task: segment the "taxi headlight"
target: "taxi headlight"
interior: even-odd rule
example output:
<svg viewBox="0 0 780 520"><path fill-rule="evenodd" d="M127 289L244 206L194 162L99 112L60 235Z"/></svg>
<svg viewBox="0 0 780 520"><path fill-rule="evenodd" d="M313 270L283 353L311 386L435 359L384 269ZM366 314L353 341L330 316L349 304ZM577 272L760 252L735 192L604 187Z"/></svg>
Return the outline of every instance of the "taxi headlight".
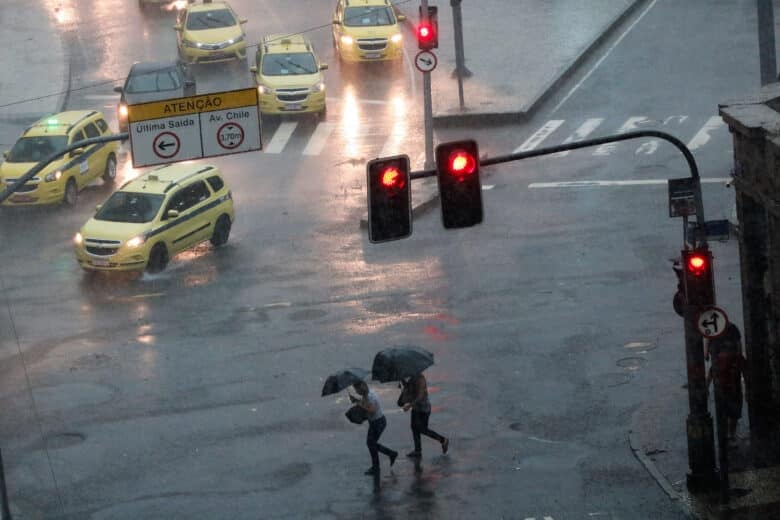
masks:
<svg viewBox="0 0 780 520"><path fill-rule="evenodd" d="M258 88L258 92L260 95L264 95L273 94L274 90L271 88L263 85L259 85L257 88Z"/></svg>
<svg viewBox="0 0 780 520"><path fill-rule="evenodd" d="M401 33L397 33L392 36L391 39L392 42L397 44L401 43L402 39L402 37Z"/></svg>
<svg viewBox="0 0 780 520"><path fill-rule="evenodd" d="M144 244L146 240L146 235L139 235L132 238L125 242L125 246L132 249Z"/></svg>
<svg viewBox="0 0 780 520"><path fill-rule="evenodd" d="M351 46L352 45L354 41L352 37L348 35L342 35L340 39L341 43L347 46Z"/></svg>
<svg viewBox="0 0 780 520"><path fill-rule="evenodd" d="M198 42L191 41L186 39L182 39L182 44L184 47L195 48L200 48L202 45L202 43Z"/></svg>
<svg viewBox="0 0 780 520"><path fill-rule="evenodd" d="M245 39L245 35L243 34L235 38L228 40L227 39L227 44L230 45L243 41Z"/></svg>
<svg viewBox="0 0 780 520"><path fill-rule="evenodd" d="M323 81L318 81L312 88L312 92L324 92L325 90L325 85Z"/></svg>
<svg viewBox="0 0 780 520"><path fill-rule="evenodd" d="M81 245L83 242L83 237L81 233L79 232L77 232L73 238L73 241L75 245Z"/></svg>
<svg viewBox="0 0 780 520"><path fill-rule="evenodd" d="M62 172L61 170L57 170L55 171L50 173L45 176L44 179L47 182L51 182L59 180L62 176Z"/></svg>

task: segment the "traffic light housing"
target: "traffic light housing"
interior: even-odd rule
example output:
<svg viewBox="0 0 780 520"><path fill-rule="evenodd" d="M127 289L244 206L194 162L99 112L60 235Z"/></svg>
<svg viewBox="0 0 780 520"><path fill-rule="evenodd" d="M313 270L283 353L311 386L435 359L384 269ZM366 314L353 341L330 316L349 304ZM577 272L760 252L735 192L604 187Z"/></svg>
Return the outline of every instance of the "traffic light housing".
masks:
<svg viewBox="0 0 780 520"><path fill-rule="evenodd" d="M368 224L368 233L370 242L376 243L406 238L412 234L411 198L410 163L408 155L399 155L374 159L367 163Z"/></svg>
<svg viewBox="0 0 780 520"><path fill-rule="evenodd" d="M428 6L427 10L428 14L426 18L423 14L422 6L419 6L419 23L416 30L418 45L419 49L424 50L430 50L438 47L438 6Z"/></svg>
<svg viewBox="0 0 780 520"><path fill-rule="evenodd" d="M439 144L436 148L435 153L438 182L443 224L447 229L468 227L481 223L483 219L482 193L479 172L479 161L478 146L475 140L465 140Z"/></svg>
<svg viewBox="0 0 780 520"><path fill-rule="evenodd" d="M715 303L715 298L713 268L713 260L712 253L706 249L682 250L682 266L686 301L689 305L700 307L711 305Z"/></svg>

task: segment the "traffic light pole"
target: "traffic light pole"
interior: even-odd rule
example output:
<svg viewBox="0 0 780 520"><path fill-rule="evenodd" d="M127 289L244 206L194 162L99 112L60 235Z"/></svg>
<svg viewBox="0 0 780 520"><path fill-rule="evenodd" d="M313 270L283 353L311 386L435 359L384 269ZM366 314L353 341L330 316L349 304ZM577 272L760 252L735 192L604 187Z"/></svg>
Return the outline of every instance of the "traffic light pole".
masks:
<svg viewBox="0 0 780 520"><path fill-rule="evenodd" d="M425 169L433 169L435 166L433 155L434 146L433 145L433 125L432 106L431 83L430 72L423 72L424 121L425 135ZM420 23L428 24L428 0L421 0L421 18Z"/></svg>
<svg viewBox="0 0 780 520"><path fill-rule="evenodd" d="M0 195L0 204L36 175L45 169L50 163L64 155L74 150L96 144L101 144L109 142L125 140L130 136L126 131L115 135L91 138L73 143L63 149L49 155L34 166L27 172L17 179L15 183L7 187Z"/></svg>
<svg viewBox="0 0 780 520"><path fill-rule="evenodd" d="M718 481L715 469L715 461L713 420L707 409L707 389L702 336L698 333L696 322L699 308L686 302L684 308L684 333L688 382L689 412L686 422L690 473L688 475L688 486L691 490L712 488ZM613 135L484 159L478 163L482 167L588 147L634 139L651 137L665 140L673 145L683 154L689 167L691 177L694 182L694 199L696 210L697 225L693 231L692 243L695 248L707 249L705 222L699 172L693 155L684 143L670 134L654 130L641 130L622 134ZM435 168L411 172L410 179L417 179L437 175Z"/></svg>

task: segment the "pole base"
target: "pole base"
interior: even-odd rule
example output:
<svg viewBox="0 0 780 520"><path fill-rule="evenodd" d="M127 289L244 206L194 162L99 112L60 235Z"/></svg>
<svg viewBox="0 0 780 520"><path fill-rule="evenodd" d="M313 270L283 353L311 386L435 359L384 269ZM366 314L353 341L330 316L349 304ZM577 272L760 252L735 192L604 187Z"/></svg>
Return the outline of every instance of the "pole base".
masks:
<svg viewBox="0 0 780 520"><path fill-rule="evenodd" d="M695 493L708 492L719 489L719 479L716 473L712 472L713 473L688 473L686 476L686 482L688 490Z"/></svg>

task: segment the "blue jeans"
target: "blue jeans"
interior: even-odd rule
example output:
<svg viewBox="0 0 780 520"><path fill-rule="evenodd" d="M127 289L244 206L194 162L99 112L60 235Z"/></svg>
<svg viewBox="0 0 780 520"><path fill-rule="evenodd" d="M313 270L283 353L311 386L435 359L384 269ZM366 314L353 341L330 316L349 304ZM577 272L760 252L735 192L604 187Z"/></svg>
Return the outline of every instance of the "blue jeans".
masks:
<svg viewBox="0 0 780 520"><path fill-rule="evenodd" d="M366 442L371 456L372 463L372 467L379 468L379 463L378 452L381 452L389 457L397 453L396 452L378 443L380 437L386 427L386 419L383 415L381 418L369 421L369 425Z"/></svg>

